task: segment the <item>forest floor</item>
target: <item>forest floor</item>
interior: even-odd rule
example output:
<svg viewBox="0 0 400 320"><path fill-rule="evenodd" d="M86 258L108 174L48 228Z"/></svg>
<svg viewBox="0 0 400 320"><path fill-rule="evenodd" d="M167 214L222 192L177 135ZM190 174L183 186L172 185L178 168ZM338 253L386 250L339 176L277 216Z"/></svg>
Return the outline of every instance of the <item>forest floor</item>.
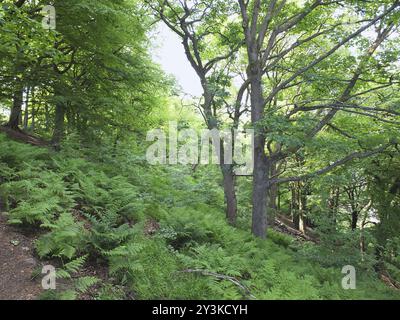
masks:
<svg viewBox="0 0 400 320"><path fill-rule="evenodd" d="M34 240L33 236L28 234L24 235L13 227L7 224L6 217L0 212L0 300L35 300L42 291L40 281L32 279L34 271L39 267L39 262L34 256L33 244Z"/></svg>
<svg viewBox="0 0 400 320"><path fill-rule="evenodd" d="M41 282L42 276L40 272L43 265L48 264L58 266L56 261L49 263L39 260L35 253L34 242L40 235L41 231L11 226L7 222L7 216L3 213L5 210L0 197L0 300L35 300L42 296L43 290L41 286ZM95 259L89 261L84 268L82 268L76 276L83 277L89 276L101 279L100 284L93 287L86 293L76 296L80 300L91 300L98 296L98 291L102 284L112 282L106 265ZM295 226L289 218L281 215L277 215L273 228L280 233L290 236L301 242L319 242L318 236L311 227L306 230L306 235L295 229ZM51 144L39 138L20 131L16 131L0 126L0 132L6 133L10 139L39 147L49 147ZM156 220L150 219L145 226L145 235L153 235L161 228ZM399 289L400 285L393 280L387 273L380 274L381 280L389 287L393 289ZM59 284L68 288L70 284L62 282ZM127 296L134 297L133 293L127 292Z"/></svg>

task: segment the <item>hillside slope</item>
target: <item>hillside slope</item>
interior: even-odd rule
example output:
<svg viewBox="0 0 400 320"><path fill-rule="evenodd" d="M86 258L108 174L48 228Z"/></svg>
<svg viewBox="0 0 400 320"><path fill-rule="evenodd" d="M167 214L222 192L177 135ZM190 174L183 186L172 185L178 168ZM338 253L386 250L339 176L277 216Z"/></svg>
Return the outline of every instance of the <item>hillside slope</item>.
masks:
<svg viewBox="0 0 400 320"><path fill-rule="evenodd" d="M19 228L30 226L37 238L34 244L35 256L54 262L61 285L56 290L42 293L40 298L67 299L370 299L400 299L400 292L387 287L370 269L357 268L357 290L345 290L340 286L343 276L341 261L336 264L323 263L320 255L314 260L302 252L305 247L318 253L318 245L305 243L271 230L267 240L256 239L245 230L228 226L224 219L222 190L212 179L206 179L207 175L195 176L186 167L148 167L139 152L126 148L113 155L110 150L78 149L73 142L67 143L60 153L8 140L5 135L0 134L0 194L9 223ZM13 251L2 248L1 265L8 264L19 254L19 247ZM7 243L6 233L2 232L1 239ZM7 274L1 272L3 284ZM36 286L29 295L35 296ZM31 290L28 284L25 290Z"/></svg>

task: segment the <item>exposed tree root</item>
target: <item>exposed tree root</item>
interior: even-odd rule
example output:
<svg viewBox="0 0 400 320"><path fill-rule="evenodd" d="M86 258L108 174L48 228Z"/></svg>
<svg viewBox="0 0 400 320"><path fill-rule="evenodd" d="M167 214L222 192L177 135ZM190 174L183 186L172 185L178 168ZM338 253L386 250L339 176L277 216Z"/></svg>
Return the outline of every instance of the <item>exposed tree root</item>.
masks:
<svg viewBox="0 0 400 320"><path fill-rule="evenodd" d="M13 129L9 127L5 126L0 126L0 132L2 132L6 134L10 139L20 142L30 144L36 146L42 147L46 147L50 146L50 143L38 137L29 134L25 132L20 129Z"/></svg>

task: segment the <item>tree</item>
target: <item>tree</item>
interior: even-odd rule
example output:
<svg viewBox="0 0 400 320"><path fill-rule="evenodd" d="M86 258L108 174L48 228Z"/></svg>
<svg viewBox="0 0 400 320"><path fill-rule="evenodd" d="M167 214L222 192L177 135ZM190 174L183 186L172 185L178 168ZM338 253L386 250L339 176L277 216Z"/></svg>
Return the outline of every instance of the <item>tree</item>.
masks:
<svg viewBox="0 0 400 320"><path fill-rule="evenodd" d="M284 1L273 0L266 3L259 0L250 1L238 0L245 38L248 60L247 74L251 89L251 102L252 124L257 130L255 141L255 161L253 179L253 219L252 230L255 235L262 238L266 237L267 219L267 195L271 186L277 183L304 180L316 174L323 174L354 159L368 157L383 151L394 144L392 140L372 150L353 153L310 175L271 179L270 172L272 164L284 160L303 149L305 144L318 136L335 117L340 110L349 109L354 112L364 108L358 105L356 98L363 94L356 85L366 71L372 56L393 30L398 17L399 2L389 3L382 1L366 5L362 3L352 4L345 1L337 1L333 2L320 0L308 2L302 7L293 2L289 4ZM370 43L349 78L343 80L338 92L332 90L326 99L310 99L309 95L296 92L293 97L286 97L294 87L300 88L302 83L323 74L323 66L341 49L352 44L361 37L362 33L376 25L376 39ZM268 139L272 135L267 124L274 120L282 124L293 122L299 124L304 118L298 113L316 110L321 111L308 118L307 123L301 127L306 133L303 137L303 141L291 142ZM314 44L323 36L330 40L322 49ZM309 55L300 61L296 54L306 46ZM282 100L295 100L299 96L304 99L302 105L295 103L283 104ZM323 105L313 106L318 100L327 100ZM371 111L378 112L378 106L373 106ZM276 81L271 81L271 75L275 75ZM386 78L386 85L390 84L390 79ZM363 14L357 14L361 8Z"/></svg>
<svg viewBox="0 0 400 320"><path fill-rule="evenodd" d="M1 16L0 24L2 37L2 43L0 47L1 71L0 79L3 98L11 101L11 110L9 119L7 126L13 129L17 129L22 121L22 108L27 87L33 82L38 82L45 81L42 74L36 74L35 66L49 54L48 46L54 39L54 34L48 32L42 28L40 10L42 9L40 0L37 5L27 1L12 1L6 0L1 2L0 12Z"/></svg>
<svg viewBox="0 0 400 320"><path fill-rule="evenodd" d="M53 1L57 16L57 30L46 30L42 28L42 7L48 4L44 1L19 1L15 3L11 1L3 1L4 20L1 32L5 39L5 44L0 47L2 60L1 85L6 101L12 102L11 115L7 126L18 130L22 117L22 106L35 92L35 99L30 102L30 111L35 113L29 118L29 110L25 110L26 127L30 119L35 122L36 129L51 138L53 144L58 147L66 132L78 131L84 139L99 139L104 132L114 135L116 140L124 136L126 132L132 132L151 123L150 110L157 106L169 83L157 67L152 62L146 48L148 21L141 13L136 2L122 0L118 1L84 1L72 0L67 3L63 1Z"/></svg>
<svg viewBox="0 0 400 320"><path fill-rule="evenodd" d="M220 129L227 124L231 130L238 129L241 116L248 110L242 105L243 98L249 83L245 81L239 89L237 95L232 104L227 103L227 90L232 84L232 80L235 76L232 66L239 50L242 45L242 41L238 34L239 26L236 21L229 22L229 16L235 13L234 8L229 2L218 0L197 1L193 2L187 1L161 0L157 1L145 1L152 11L165 25L182 39L182 44L187 58L199 78L203 91L203 97L200 108L206 124L209 130ZM220 158L220 166L223 178L223 184L227 208L226 209L227 220L232 224L236 224L237 210L237 204L235 186L235 170L233 164L225 164L223 157ZM221 147L220 154L224 155L224 143L221 139ZM220 115L222 109L224 114ZM227 118L232 121L227 122Z"/></svg>

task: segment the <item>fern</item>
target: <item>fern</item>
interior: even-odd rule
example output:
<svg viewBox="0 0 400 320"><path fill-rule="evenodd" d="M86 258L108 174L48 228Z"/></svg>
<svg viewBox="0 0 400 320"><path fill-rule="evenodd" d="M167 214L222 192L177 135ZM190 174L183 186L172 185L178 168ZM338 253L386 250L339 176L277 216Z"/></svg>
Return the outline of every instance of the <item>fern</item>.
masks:
<svg viewBox="0 0 400 320"><path fill-rule="evenodd" d="M109 259L110 267L109 272L113 275L117 274L121 272L127 272L133 274L138 271L143 271L144 269L140 262L137 258L139 253L143 250L144 246L139 243L129 243L126 245L120 246L110 251L105 254Z"/></svg>
<svg viewBox="0 0 400 320"><path fill-rule="evenodd" d="M73 194L67 189L64 183L56 173L48 172L32 172L30 167L24 170L19 172L19 180L7 182L1 186L0 190L9 206L11 204L15 207L8 211L12 223L23 223L34 224L38 222L43 223L50 222L60 213L74 206Z"/></svg>
<svg viewBox="0 0 400 320"><path fill-rule="evenodd" d="M82 223L75 221L74 217L69 213L62 213L57 221L53 223L45 223L41 227L50 229L51 231L40 238L36 242L36 246L39 256L44 257L50 254L57 257L65 257L69 259L73 258L77 252L85 247L87 239L87 233Z"/></svg>
<svg viewBox="0 0 400 320"><path fill-rule="evenodd" d="M68 263L64 265L64 269L69 273L76 273L78 272L80 268L82 268L85 263L86 259L87 259L88 255L86 255L75 259Z"/></svg>
<svg viewBox="0 0 400 320"><path fill-rule="evenodd" d="M97 284L100 280L100 279L90 276L86 276L88 277L82 277L76 280L75 285L75 290L76 290L81 293L85 293L86 292L93 286Z"/></svg>

